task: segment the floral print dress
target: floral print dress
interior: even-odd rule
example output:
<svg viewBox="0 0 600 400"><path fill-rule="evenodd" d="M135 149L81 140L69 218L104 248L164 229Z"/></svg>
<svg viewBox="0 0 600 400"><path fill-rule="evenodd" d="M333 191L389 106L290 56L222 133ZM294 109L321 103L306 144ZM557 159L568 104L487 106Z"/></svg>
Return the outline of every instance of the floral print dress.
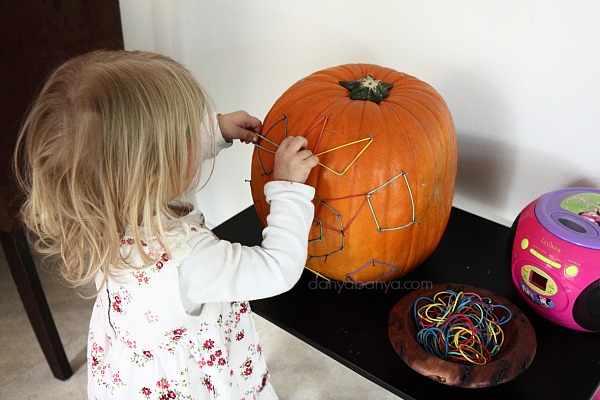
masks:
<svg viewBox="0 0 600 400"><path fill-rule="evenodd" d="M306 260L308 235L314 214L313 200L315 189L306 185L282 181L266 183L264 190L270 210L261 245L250 247L219 240L204 226L202 214L195 210L179 221L169 223L169 234L165 244L169 252L154 240L142 244L144 251L159 260L151 265L143 265L132 237L126 234L120 243L122 256L135 268L114 270L103 285L101 276L96 280L99 291L92 315L88 339L88 399L93 400L120 399L128 400L207 399L278 399L269 381L269 373L262 353L249 304L241 299L257 299L277 295L290 289L300 278ZM213 158L224 148L231 146L220 133L215 113L211 119L216 142L205 142L205 159Z"/></svg>
<svg viewBox="0 0 600 400"><path fill-rule="evenodd" d="M199 231L197 226L182 223L172 231L167 243L173 258L168 257L160 245L152 242L142 244L147 252L159 251L160 260L151 266L123 271L119 276L108 278L97 297L90 325L88 345L88 398L97 400L112 399L235 399L277 398L269 382L269 372L266 366L252 318L252 313L247 302L205 303L199 316L191 316L185 312L180 300L178 264L192 250L185 244L188 237ZM130 254L128 261L140 266L140 257L135 255L133 238L124 237L121 243L122 254Z"/></svg>

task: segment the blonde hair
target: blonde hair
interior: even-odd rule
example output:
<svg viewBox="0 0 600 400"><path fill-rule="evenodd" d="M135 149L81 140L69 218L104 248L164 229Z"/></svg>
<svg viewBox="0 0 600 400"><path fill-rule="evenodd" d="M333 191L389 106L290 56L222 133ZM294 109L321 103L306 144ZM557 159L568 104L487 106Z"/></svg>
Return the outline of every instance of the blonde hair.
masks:
<svg viewBox="0 0 600 400"><path fill-rule="evenodd" d="M96 51L72 59L55 70L37 97L22 127L15 154L16 175L25 195L21 218L37 238L33 241L35 250L46 256L59 257L61 275L70 286L79 287L91 284L100 270L105 278L112 268L127 268L118 246L126 230L130 229L139 253L146 263L153 261L141 248L144 238L153 237L163 243L167 230L164 221L178 217L168 209L168 203L198 183L203 151L203 135L210 134L203 123L209 113L207 96L189 71L168 57L146 52Z"/></svg>

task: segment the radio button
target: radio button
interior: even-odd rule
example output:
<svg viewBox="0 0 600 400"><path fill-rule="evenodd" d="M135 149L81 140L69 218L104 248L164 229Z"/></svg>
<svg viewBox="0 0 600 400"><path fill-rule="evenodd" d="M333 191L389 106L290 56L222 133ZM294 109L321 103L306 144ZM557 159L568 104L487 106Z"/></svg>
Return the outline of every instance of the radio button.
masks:
<svg viewBox="0 0 600 400"><path fill-rule="evenodd" d="M579 271L579 268L575 265L570 265L565 268L564 272L566 276L573 277L577 275Z"/></svg>

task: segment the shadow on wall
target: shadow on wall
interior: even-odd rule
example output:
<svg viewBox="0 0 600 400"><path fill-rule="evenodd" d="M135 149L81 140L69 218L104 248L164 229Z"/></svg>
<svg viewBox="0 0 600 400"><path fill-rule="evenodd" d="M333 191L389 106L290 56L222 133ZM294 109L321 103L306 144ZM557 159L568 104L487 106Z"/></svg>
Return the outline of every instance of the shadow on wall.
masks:
<svg viewBox="0 0 600 400"><path fill-rule="evenodd" d="M598 172L590 168L583 168L574 161L580 155L566 154L551 154L526 143L528 124L514 125L520 113L508 96L508 91L501 86L508 83L501 79L493 80L476 70L463 70L450 68L438 85L451 110L457 129L458 165L455 193L464 207L469 211L504 224L510 224L517 214L530 202L545 193L565 187L600 187ZM544 147L560 149L563 137L548 137ZM544 122L531 121L531 129Z"/></svg>
<svg viewBox="0 0 600 400"><path fill-rule="evenodd" d="M600 187L600 182L589 175L589 171L582 170L565 158L561 158L530 149L525 149L506 143L463 133L457 134L458 150L458 168L456 184L456 192L480 205L480 209L471 211L501 223L509 225L523 208L532 201L545 193L568 187Z"/></svg>
<svg viewBox="0 0 600 400"><path fill-rule="evenodd" d="M451 111L457 130L458 167L455 192L463 197L487 210L503 210L509 201L511 186L516 179L516 169L518 149L513 143L512 137L517 133L512 115L515 111L511 109L511 104L500 80L496 80L476 69L449 68L439 85Z"/></svg>
<svg viewBox="0 0 600 400"><path fill-rule="evenodd" d="M458 167L456 183L456 191L461 193L465 196L474 199L493 209L503 209L508 201L509 192L506 188L510 188L516 172L517 157L518 147L490 139L468 134L460 133L457 136L458 154Z"/></svg>

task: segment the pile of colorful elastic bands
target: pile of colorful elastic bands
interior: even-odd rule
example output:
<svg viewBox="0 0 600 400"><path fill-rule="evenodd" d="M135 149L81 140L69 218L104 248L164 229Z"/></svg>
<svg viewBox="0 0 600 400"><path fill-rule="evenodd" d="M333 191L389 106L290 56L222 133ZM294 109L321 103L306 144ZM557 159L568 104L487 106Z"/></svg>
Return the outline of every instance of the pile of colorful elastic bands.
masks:
<svg viewBox="0 0 600 400"><path fill-rule="evenodd" d="M479 364L486 364L499 352L504 341L504 332L501 327L512 319L512 314L508 308L502 305L493 305L490 298L483 298L475 293L446 290L436 293L433 298L421 297L416 300L413 307L415 320L418 330L417 339L427 352L441 359L453 362Z"/></svg>

